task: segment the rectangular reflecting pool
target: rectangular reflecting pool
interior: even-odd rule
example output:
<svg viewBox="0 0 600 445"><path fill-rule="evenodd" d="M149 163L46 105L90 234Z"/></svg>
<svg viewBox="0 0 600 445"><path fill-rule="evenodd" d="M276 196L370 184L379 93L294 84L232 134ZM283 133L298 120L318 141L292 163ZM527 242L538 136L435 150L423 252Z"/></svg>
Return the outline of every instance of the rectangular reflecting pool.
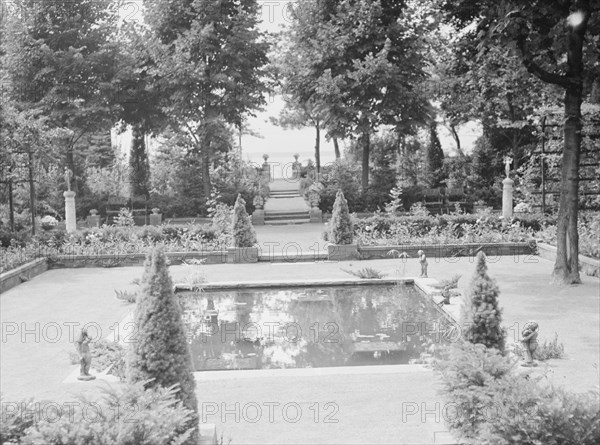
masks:
<svg viewBox="0 0 600 445"><path fill-rule="evenodd" d="M177 290L183 310L195 371L212 370L324 367L339 366L391 364L405 364L420 358L423 353L431 353L443 340L443 334L451 323L434 303L420 293L413 285L400 283L354 286L289 287L256 289L195 291L191 290Z"/></svg>

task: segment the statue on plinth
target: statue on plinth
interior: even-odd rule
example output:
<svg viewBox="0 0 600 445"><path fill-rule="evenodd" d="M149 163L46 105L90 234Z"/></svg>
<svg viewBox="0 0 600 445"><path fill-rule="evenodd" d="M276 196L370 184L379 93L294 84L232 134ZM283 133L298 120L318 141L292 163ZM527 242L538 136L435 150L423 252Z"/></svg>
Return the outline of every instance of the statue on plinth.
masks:
<svg viewBox="0 0 600 445"><path fill-rule="evenodd" d="M73 176L73 172L67 167L65 167L64 176L68 191L71 191L71 180Z"/></svg>
<svg viewBox="0 0 600 445"><path fill-rule="evenodd" d="M505 156L504 159L505 168L506 178L510 178L510 166L513 160L510 156Z"/></svg>
<svg viewBox="0 0 600 445"><path fill-rule="evenodd" d="M80 375L77 379L87 381L97 378L89 373L91 365L92 359L89 344L92 340L85 328L84 327L81 331L79 336L75 342L76 349L80 357Z"/></svg>
<svg viewBox="0 0 600 445"><path fill-rule="evenodd" d="M419 262L421 266L421 273L420 277L423 277L428 278L427 271L428 264L426 256L423 251L424 250L419 250L417 253L419 258Z"/></svg>
<svg viewBox="0 0 600 445"><path fill-rule="evenodd" d="M533 357L534 352L537 348L538 344L537 340L538 332L539 327L537 322L533 321L528 321L525 325L522 332L522 337L521 342L525 350L525 362L521 365L528 367L534 367L538 364L534 362Z"/></svg>

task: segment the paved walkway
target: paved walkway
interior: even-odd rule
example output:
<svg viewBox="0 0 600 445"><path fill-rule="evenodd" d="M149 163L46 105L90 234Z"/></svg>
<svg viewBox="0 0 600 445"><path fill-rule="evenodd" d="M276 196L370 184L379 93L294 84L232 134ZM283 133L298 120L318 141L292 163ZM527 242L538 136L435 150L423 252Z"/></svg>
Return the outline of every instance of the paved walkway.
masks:
<svg viewBox="0 0 600 445"><path fill-rule="evenodd" d="M283 370L269 374L252 371L229 371L210 373L197 373L198 397L208 422L217 424L218 432L238 443L431 443L434 432L444 431L443 418L437 415L443 407L442 399L435 393L439 385L433 372L418 367L402 365L396 367ZM121 322L133 308L115 299L114 289L134 289L131 280L141 276L141 267L128 268L51 270L0 295L2 333L0 374L3 402L20 400L26 397L44 398L59 402L73 399L75 394L86 393L95 396L106 381L72 382L69 378L77 367L70 364L68 354L73 348L68 329L75 323L95 322L103 337L118 330L123 336L129 333ZM535 257L504 257L489 265L489 274L499 282L505 327L516 336L524 322L533 318L540 323L540 340L551 339L556 331L560 342L564 343L567 359L551 360L531 372L539 373L548 372L550 381L576 391L586 391L598 385L597 367L600 360L600 282L597 278L584 276L582 285L557 288L549 284L552 262ZM175 266L170 269L175 282L181 281L199 267L211 282L237 281L352 278L343 269L356 269L368 266L393 276L415 276L420 269L416 258L405 261L387 259L362 262L261 263L242 265ZM456 273L463 273L459 288L465 289L474 270L473 259L461 258L452 260L430 260L429 271L432 277L449 278ZM290 233L275 233L271 227L270 235L262 232L263 240L270 236L275 241L292 242ZM319 229L305 231L303 243L309 244ZM270 405L274 410L273 422L268 418ZM262 409L261 416L255 421L257 405ZM223 409L234 410L222 418ZM236 419L236 401L239 407L240 418ZM422 408L429 410L422 419ZM326 417L339 423L325 422Z"/></svg>

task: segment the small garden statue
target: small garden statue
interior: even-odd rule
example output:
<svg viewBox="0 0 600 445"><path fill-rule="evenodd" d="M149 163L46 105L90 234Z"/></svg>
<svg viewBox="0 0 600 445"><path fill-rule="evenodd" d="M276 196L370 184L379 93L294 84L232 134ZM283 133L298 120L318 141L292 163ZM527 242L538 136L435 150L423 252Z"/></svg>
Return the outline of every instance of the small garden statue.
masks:
<svg viewBox="0 0 600 445"><path fill-rule="evenodd" d="M75 342L76 349L80 357L80 375L77 379L86 381L95 379L96 377L89 374L92 358L89 345L92 339L85 328L83 328L78 338Z"/></svg>
<svg viewBox="0 0 600 445"><path fill-rule="evenodd" d="M64 177L65 179L68 191L71 191L71 180L73 176L73 172L67 167L65 167Z"/></svg>
<svg viewBox="0 0 600 445"><path fill-rule="evenodd" d="M420 277L423 277L428 278L427 271L428 264L426 256L423 251L424 250L419 250L417 253L419 257L419 262L421 266L421 273Z"/></svg>
<svg viewBox="0 0 600 445"><path fill-rule="evenodd" d="M524 347L525 351L525 362L521 365L528 367L533 367L537 366L533 359L533 353L537 348L538 344L537 340L538 332L538 323L534 321L530 321L526 323L522 332L522 337L521 341Z"/></svg>
<svg viewBox="0 0 600 445"><path fill-rule="evenodd" d="M512 158L508 156L507 156L504 158L505 168L506 177L509 178L510 176L510 166L512 162Z"/></svg>

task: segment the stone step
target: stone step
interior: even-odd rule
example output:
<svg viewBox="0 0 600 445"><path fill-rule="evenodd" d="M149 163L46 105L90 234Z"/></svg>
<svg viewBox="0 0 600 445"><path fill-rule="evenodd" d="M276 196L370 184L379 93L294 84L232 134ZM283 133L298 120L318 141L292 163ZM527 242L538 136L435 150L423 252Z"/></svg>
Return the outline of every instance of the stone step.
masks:
<svg viewBox="0 0 600 445"><path fill-rule="evenodd" d="M299 224L303 224L310 223L310 219L308 218L304 218L306 219L295 219L273 220L265 220L265 225L286 225Z"/></svg>
<svg viewBox="0 0 600 445"><path fill-rule="evenodd" d="M270 220L298 219L306 219L304 218L310 219L310 215L308 211L293 211L289 212L265 212L265 221Z"/></svg>
<svg viewBox="0 0 600 445"><path fill-rule="evenodd" d="M296 195L280 195L282 196L274 195L276 196L272 195L271 194L270 199L282 199L297 198L301 196L298 194L294 194Z"/></svg>

